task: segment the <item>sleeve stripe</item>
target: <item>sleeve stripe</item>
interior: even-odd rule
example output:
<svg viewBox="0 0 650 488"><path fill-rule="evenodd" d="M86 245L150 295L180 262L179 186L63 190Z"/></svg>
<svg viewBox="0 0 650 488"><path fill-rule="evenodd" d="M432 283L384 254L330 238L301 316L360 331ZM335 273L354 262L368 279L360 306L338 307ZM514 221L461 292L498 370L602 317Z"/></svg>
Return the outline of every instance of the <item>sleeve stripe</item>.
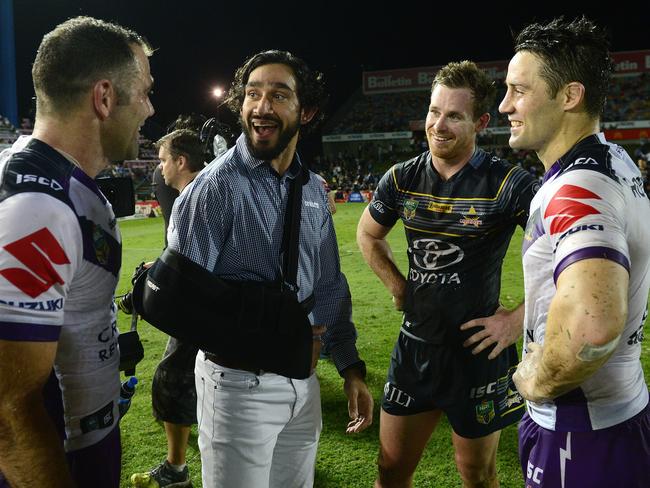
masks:
<svg viewBox="0 0 650 488"><path fill-rule="evenodd" d="M562 271L572 264L580 260L596 258L608 259L617 263L624 267L629 273L630 265L628 258L623 254L616 250L606 247L596 246L577 250L563 258L556 267L554 273L554 283L557 283L557 280Z"/></svg>
<svg viewBox="0 0 650 488"><path fill-rule="evenodd" d="M6 322L0 321L0 339L14 341L49 342L58 341L61 330L61 326L21 323Z"/></svg>

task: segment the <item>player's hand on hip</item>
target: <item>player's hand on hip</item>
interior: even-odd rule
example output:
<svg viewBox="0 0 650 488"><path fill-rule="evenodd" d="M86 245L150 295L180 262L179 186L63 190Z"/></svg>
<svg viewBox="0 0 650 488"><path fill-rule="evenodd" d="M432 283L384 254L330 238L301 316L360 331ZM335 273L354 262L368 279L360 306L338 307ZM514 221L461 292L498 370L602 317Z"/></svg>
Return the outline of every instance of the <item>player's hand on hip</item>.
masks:
<svg viewBox="0 0 650 488"><path fill-rule="evenodd" d="M475 355L480 353L487 348L494 345L493 349L488 356L488 359L494 359L505 349L516 342L522 334L522 327L520 316L500 306L493 316L485 317L481 317L466 322L459 327L463 331L475 328L478 330L463 343L463 347L473 347L472 352Z"/></svg>

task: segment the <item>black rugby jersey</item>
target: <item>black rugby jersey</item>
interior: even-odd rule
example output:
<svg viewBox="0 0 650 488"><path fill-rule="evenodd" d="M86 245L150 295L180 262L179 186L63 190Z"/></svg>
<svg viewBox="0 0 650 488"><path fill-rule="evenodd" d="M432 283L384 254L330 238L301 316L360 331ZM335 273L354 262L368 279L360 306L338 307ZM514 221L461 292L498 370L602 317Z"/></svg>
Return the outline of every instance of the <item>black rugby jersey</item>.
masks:
<svg viewBox="0 0 650 488"><path fill-rule="evenodd" d="M498 308L502 262L517 223L525 228L530 202L539 185L534 177L525 170L477 149L468 164L448 180L443 180L434 168L428 151L408 161L394 165L381 179L369 208L371 216L380 224L391 227L400 217L404 224L408 246L409 267L404 305L403 331L433 344L457 343L472 332L461 333L458 326L471 319L492 314Z"/></svg>

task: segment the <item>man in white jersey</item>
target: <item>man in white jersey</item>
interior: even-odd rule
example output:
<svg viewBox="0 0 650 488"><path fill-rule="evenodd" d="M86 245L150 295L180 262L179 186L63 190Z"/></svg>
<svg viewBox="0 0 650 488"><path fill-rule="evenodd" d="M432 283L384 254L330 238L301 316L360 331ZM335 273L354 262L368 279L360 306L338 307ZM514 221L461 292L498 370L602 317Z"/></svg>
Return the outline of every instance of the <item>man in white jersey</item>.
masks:
<svg viewBox="0 0 650 488"><path fill-rule="evenodd" d="M148 59L152 48L137 34L120 26L87 17L78 17L62 23L42 39L32 70L37 106L33 137L22 139L0 157L0 380L0 487L119 487L121 458L118 404L120 386L118 336L113 299L121 262L121 238L112 209L93 179L111 161L137 157L139 128L154 111L148 97L152 83Z"/></svg>
<svg viewBox="0 0 650 488"><path fill-rule="evenodd" d="M606 141L598 126L605 100L612 66L604 31L583 17L568 23L560 18L545 25L530 24L517 37L506 80L507 92L499 110L507 114L511 125L510 147L535 150L546 169L543 185L533 200L523 246L526 300L525 323L525 355L514 376L518 390L527 401L527 412L520 425L520 458L527 487L592 488L622 486L629 488L650 486L650 413L647 388L640 362L641 345L650 281L650 204L644 192L639 171L623 149Z"/></svg>

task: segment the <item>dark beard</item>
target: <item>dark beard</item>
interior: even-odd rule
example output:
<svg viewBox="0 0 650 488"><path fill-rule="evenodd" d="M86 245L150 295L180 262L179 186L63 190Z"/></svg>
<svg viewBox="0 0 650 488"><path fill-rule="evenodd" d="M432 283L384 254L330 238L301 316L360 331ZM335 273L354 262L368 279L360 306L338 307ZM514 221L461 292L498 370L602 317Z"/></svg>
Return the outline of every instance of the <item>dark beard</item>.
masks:
<svg viewBox="0 0 650 488"><path fill-rule="evenodd" d="M277 142L274 146L256 147L253 144L251 135L252 127L252 121L250 121L250 126L243 121L240 116L240 123L243 129L246 139L247 146L253 157L260 160L269 161L278 157L286 148L291 140L296 134L300 127L299 119L297 118L294 123L284 127L280 123L280 132ZM280 122L274 119L274 121L279 123Z"/></svg>

